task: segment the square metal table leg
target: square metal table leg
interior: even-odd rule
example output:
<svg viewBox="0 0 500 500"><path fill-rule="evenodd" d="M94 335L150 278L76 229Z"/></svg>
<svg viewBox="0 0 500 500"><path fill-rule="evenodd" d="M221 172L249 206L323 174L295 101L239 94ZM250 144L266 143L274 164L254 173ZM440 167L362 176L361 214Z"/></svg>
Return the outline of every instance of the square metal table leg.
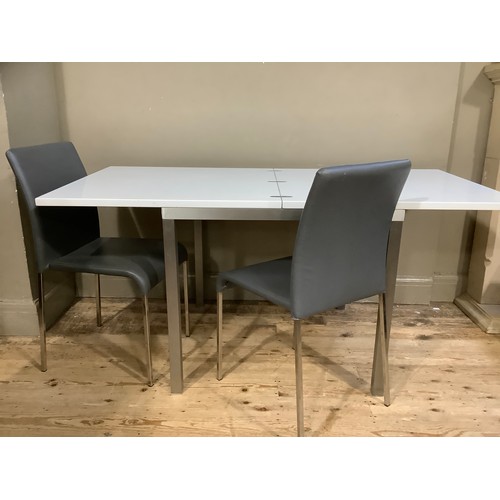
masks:
<svg viewBox="0 0 500 500"><path fill-rule="evenodd" d="M175 227L175 220L169 219L163 219L163 235L164 243L166 294L167 306L168 332L168 336L170 360L170 385L172 393L183 393L183 369L182 356L181 323L180 290L179 282L177 241Z"/></svg>

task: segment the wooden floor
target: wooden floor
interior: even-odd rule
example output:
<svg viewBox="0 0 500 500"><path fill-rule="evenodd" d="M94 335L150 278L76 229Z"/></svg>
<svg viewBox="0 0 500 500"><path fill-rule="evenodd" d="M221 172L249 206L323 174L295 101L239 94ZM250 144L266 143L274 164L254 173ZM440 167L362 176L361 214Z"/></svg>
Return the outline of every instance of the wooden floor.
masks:
<svg viewBox="0 0 500 500"><path fill-rule="evenodd" d="M185 390L182 395L170 395L165 303L152 300L152 338L155 385L151 388L146 385L145 376L141 301L103 299L103 325L99 330L95 325L94 300L82 299L76 303L48 333L48 371L40 373L38 339L31 337L0 337L0 436L296 436L294 357L291 346L292 324L284 309L264 303L224 304L225 376L219 383L215 375L215 304L191 310L192 334L183 340ZM390 351L392 406L385 407L381 398L369 394L376 313L376 304L358 304L317 316L304 324L303 335L305 422L307 436L500 436L500 336L485 334L452 304L433 304L429 306L395 306Z"/></svg>

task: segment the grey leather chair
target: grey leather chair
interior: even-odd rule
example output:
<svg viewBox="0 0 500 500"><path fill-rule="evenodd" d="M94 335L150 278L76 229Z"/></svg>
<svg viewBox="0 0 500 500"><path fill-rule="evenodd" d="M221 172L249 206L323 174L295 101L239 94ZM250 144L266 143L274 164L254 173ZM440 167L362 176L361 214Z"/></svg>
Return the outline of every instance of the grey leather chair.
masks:
<svg viewBox="0 0 500 500"><path fill-rule="evenodd" d="M409 159L384 162L328 167L318 170L312 185L299 224L292 256L274 260L220 273L217 280L217 379L222 380L222 328L223 290L230 286L240 286L290 311L294 324L297 420L298 436L304 435L304 426L301 345L301 320L315 314L375 295L379 296L379 326L376 333L383 353L384 403L389 406L390 398L386 334L386 264L388 240L393 213L411 167Z"/></svg>
<svg viewBox="0 0 500 500"><path fill-rule="evenodd" d="M101 307L100 274L127 277L135 281L143 297L147 376L149 386L153 385L152 361L151 356L148 294L153 287L164 280L164 258L162 240L135 238L101 237L97 207L36 207L34 198L86 176L86 171L73 144L68 141L9 149L6 154L27 207L33 240L38 279L38 307L41 355L41 371L47 371L46 350L46 332L44 312L44 287L43 274L47 269L96 274L96 295L97 325L101 326ZM184 245L178 244L178 263L183 266L184 281L185 333L189 336L189 322L187 276L188 255Z"/></svg>

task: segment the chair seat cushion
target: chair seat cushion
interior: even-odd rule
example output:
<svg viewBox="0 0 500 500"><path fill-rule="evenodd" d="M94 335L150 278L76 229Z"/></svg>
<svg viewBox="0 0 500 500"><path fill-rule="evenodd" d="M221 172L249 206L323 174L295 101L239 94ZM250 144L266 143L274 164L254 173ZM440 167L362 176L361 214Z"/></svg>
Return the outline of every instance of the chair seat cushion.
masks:
<svg viewBox="0 0 500 500"><path fill-rule="evenodd" d="M124 238L98 238L91 242L68 254L52 261L49 267L58 270L127 277L133 279L139 286L144 296L165 277L163 242L158 239ZM184 246L179 243L178 248L179 264L187 260L187 252Z"/></svg>
<svg viewBox="0 0 500 500"><path fill-rule="evenodd" d="M290 283L292 256L256 264L241 268L219 273L217 280L217 291L221 291L227 284L232 284L240 286L266 299L275 304L283 306L289 310L291 309L290 290Z"/></svg>

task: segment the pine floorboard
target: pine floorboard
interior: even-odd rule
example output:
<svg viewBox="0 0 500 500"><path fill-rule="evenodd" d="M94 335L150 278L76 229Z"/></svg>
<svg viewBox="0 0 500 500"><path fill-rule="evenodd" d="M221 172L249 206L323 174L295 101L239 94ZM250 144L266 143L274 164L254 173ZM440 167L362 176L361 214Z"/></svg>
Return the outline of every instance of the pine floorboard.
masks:
<svg viewBox="0 0 500 500"><path fill-rule="evenodd" d="M37 337L0 336L0 436L296 436L294 357L292 347L292 323L285 310L264 302L226 303L224 314L224 379L216 380L216 309L213 303L191 310L192 333L183 343L185 389L183 394L170 394L166 305L160 300L151 301L153 367L155 379L154 387L146 386L141 301L126 299L103 299L103 327L95 327L94 299L79 299L47 333L48 370L43 374L39 369L39 346ZM395 306L390 346L391 406L385 407L381 398L369 394L376 315L376 304L356 303L341 311L336 310L312 317L303 326L304 399L306 436L500 436L500 336L484 333L452 303Z"/></svg>

